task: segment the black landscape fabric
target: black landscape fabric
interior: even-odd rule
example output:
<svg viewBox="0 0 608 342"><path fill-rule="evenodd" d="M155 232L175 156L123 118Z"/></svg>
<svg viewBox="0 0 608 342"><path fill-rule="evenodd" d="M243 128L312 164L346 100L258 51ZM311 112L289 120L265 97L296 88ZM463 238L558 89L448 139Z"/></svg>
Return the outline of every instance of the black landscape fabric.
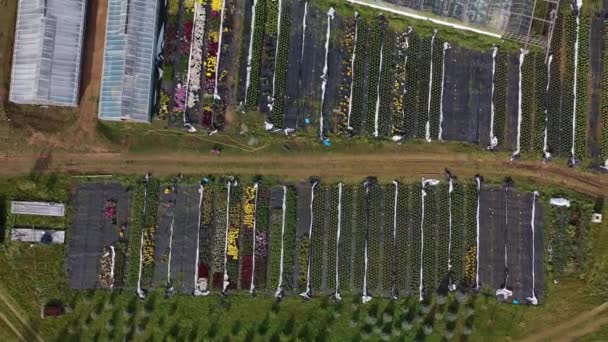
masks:
<svg viewBox="0 0 608 342"><path fill-rule="evenodd" d="M115 182L109 183L83 183L79 185L73 198L74 210L67 260L68 285L74 289L89 289L98 288L99 270L99 262L103 249L117 241L119 237L118 227L128 221L129 193L123 186ZM106 200L114 200L117 204L117 225L113 224L111 219L105 218L105 206Z"/></svg>

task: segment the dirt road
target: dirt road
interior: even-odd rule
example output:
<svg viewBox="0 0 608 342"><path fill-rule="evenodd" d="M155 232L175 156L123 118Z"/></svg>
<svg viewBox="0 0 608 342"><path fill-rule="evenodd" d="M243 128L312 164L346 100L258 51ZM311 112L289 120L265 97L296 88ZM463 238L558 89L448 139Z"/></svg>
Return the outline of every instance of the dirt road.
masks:
<svg viewBox="0 0 608 342"><path fill-rule="evenodd" d="M251 175L261 174L291 181L305 179L313 175L319 176L329 180L360 181L366 176L374 175L385 181L395 178L406 180L419 180L421 176L431 176L440 177L446 167L463 179L471 178L478 173L487 178L500 180L508 175L517 180L544 185L560 186L595 196L605 196L608 181L604 175L593 174L574 169L567 169L560 165L529 162L510 163L491 155L480 157L461 152L449 152L441 155L417 151L405 152L380 151L353 154L336 154L303 153L293 154L269 153L257 155L227 155L217 156L187 152L156 153L131 153L127 152L105 153L53 153L44 167L46 171L79 174L131 174L149 171L163 175L169 175L181 172L188 174L228 174ZM0 175L10 176L26 174L32 171L39 156L32 154L6 154L0 154Z"/></svg>
<svg viewBox="0 0 608 342"><path fill-rule="evenodd" d="M600 319L596 319L598 315L604 313L608 307L608 303L604 303L590 311L585 312L569 320L551 328L537 333L522 340L526 342L547 341L553 340L564 341L570 341L593 332L598 329L603 325L608 324L608 317L603 317Z"/></svg>

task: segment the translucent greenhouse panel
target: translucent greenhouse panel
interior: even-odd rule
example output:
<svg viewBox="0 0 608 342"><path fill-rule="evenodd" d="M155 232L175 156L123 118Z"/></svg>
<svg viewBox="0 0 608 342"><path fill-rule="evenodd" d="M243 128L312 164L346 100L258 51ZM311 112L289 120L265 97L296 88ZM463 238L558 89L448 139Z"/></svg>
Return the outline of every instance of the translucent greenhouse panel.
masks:
<svg viewBox="0 0 608 342"><path fill-rule="evenodd" d="M15 40L14 59L12 74L10 100L17 103L30 104L75 106L78 102L82 45L86 7L86 0L20 0L19 5Z"/></svg>

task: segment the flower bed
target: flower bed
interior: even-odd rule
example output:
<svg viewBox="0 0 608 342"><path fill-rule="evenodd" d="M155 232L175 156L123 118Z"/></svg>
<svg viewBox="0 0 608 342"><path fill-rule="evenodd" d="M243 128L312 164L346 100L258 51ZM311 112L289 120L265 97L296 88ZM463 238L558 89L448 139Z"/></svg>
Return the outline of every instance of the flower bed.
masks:
<svg viewBox="0 0 608 342"><path fill-rule="evenodd" d="M355 55L353 81L352 99L351 120L350 125L355 133L360 133L362 128L362 121L365 116L364 108L366 95L365 90L366 75L365 71L366 67L366 60L368 52L369 26L363 19L359 19L357 25L357 46L355 50Z"/></svg>
<svg viewBox="0 0 608 342"><path fill-rule="evenodd" d="M356 196L356 202L355 219L357 223L353 228L354 230L353 236L355 240L353 244L354 248L353 252L354 258L354 265L352 277L353 279L353 289L356 294L361 294L364 274L364 264L365 242L365 225L366 209L365 192L362 186L358 186L354 188Z"/></svg>
<svg viewBox="0 0 608 342"><path fill-rule="evenodd" d="M412 209L411 227L410 254L410 259L411 263L409 264L410 280L409 285L411 296L418 296L419 292L420 274L420 266L421 268L420 257L422 236L420 230L422 214L421 199L421 184L413 184L411 191L411 196L410 201Z"/></svg>
<svg viewBox="0 0 608 342"><path fill-rule="evenodd" d="M564 25L565 53L565 71L562 82L562 91L561 95L562 99L562 117L559 148L562 156L570 156L570 152L572 141L572 135L573 113L574 109L573 105L574 93L574 48L576 37L576 17L570 13L565 16Z"/></svg>
<svg viewBox="0 0 608 342"><path fill-rule="evenodd" d="M356 57L355 44L355 40L358 39L357 32L357 24L358 18L355 16L351 22L347 24L341 44L341 49L345 51L341 63L341 80L339 90L339 99L337 111L337 123L340 133L347 133L349 124L349 116L352 112L352 104L351 93L354 86L354 57Z"/></svg>
<svg viewBox="0 0 608 342"><path fill-rule="evenodd" d="M397 200L397 226L396 249L396 286L399 291L400 296L407 296L412 294L409 288L408 280L410 276L411 271L409 266L412 262L411 255L411 229L409 221L412 216L412 213L409 202L411 194L411 186L400 184L399 187L399 192Z"/></svg>
<svg viewBox="0 0 608 342"><path fill-rule="evenodd" d="M533 53L529 53L525 56L522 68L522 78L521 82L522 102L522 117L520 131L521 138L520 139L520 148L522 152L528 152L532 150L531 137L533 130L533 118L536 112L534 101L534 86L535 78L539 75L536 75L537 66L535 64L535 56Z"/></svg>
<svg viewBox="0 0 608 342"><path fill-rule="evenodd" d="M586 136L589 112L590 112L589 89L589 50L589 29L590 25L588 16L580 15L579 48L577 79L577 88L576 93L577 103L575 116L576 118L575 143L575 154L576 158L581 159L587 155L586 140Z"/></svg>
<svg viewBox="0 0 608 342"><path fill-rule="evenodd" d="M298 273L296 281L298 292L305 292L307 284L308 264L310 248L310 240L307 234L300 238L298 245L297 253L298 257L297 264L298 262Z"/></svg>
<svg viewBox="0 0 608 342"><path fill-rule="evenodd" d="M287 74L289 46L289 32L291 25L291 0L282 0L281 18L280 25L280 30L277 37L278 41L274 71L273 84L272 114L271 119L273 124L278 127L283 127L283 119L285 99L285 86Z"/></svg>
<svg viewBox="0 0 608 342"><path fill-rule="evenodd" d="M256 188L250 186L245 189L243 203L243 220L241 228L240 239L239 245L240 245L241 260L240 281L240 288L245 289L249 289L251 284L251 279L253 264L253 255L254 251L253 246L254 238L253 233L255 218L255 208Z"/></svg>
<svg viewBox="0 0 608 342"><path fill-rule="evenodd" d="M555 27L552 38L551 47L551 53L553 58L551 71L549 88L547 96L547 115L548 119L547 126L547 143L550 152L556 155L560 153L559 147L560 145L560 122L562 117L560 113L561 99L561 82L560 77L561 73L560 69L562 56L561 49L563 26L563 15L558 15L555 22Z"/></svg>
<svg viewBox="0 0 608 342"><path fill-rule="evenodd" d="M464 191L465 201L465 227L464 238L465 242L464 247L465 252L464 269L464 285L468 287L475 287L476 265L477 246L476 239L476 231L477 193L474 185L467 184Z"/></svg>
<svg viewBox="0 0 608 342"><path fill-rule="evenodd" d="M369 205L365 207L369 218L368 254L368 262L367 285L369 291L374 295L381 289L382 270L383 266L383 260L381 252L382 248L381 244L382 242L381 238L383 230L381 211L382 207L382 188L378 185L370 185L368 197Z"/></svg>
<svg viewBox="0 0 608 342"><path fill-rule="evenodd" d="M429 90L431 51L431 37L419 37L418 42L418 61L417 66L418 70L417 74L418 80L417 86L418 96L418 109L417 107L418 118L417 137L425 137L426 131L426 124L428 120L428 104L430 92Z"/></svg>
<svg viewBox="0 0 608 342"><path fill-rule="evenodd" d="M574 252L575 228L569 225L570 217L569 209L565 207L552 207L550 212L551 218L549 229L549 238L548 247L550 270L557 274L565 273L571 265L570 260Z"/></svg>
<svg viewBox="0 0 608 342"><path fill-rule="evenodd" d="M254 283L256 288L265 289L267 288L267 281L266 283L268 268L267 269L268 243L268 232L270 220L270 210L269 206L270 200L270 191L269 187L259 186L258 203L256 211L256 248L254 252L255 258Z"/></svg>
<svg viewBox="0 0 608 342"><path fill-rule="evenodd" d="M602 77L602 94L601 117L602 128L601 145L601 154L600 163L608 166L608 146L608 71L608 34L604 34L603 70L604 70ZM608 21L605 21L604 32L608 32Z"/></svg>
<svg viewBox="0 0 608 342"><path fill-rule="evenodd" d="M228 224L226 258L227 256L227 273L230 280L229 289L236 289L239 282L239 274L238 270L239 266L239 244L238 244L241 225L242 199L242 187L238 186L236 187L232 187L230 197L229 220Z"/></svg>
<svg viewBox="0 0 608 342"><path fill-rule="evenodd" d="M195 2L194 9L193 28L191 28L192 39L191 43L189 61L189 71L187 89L188 89L186 105L189 110L197 108L200 102L203 60L203 53L205 38L206 10L199 2Z"/></svg>
<svg viewBox="0 0 608 342"><path fill-rule="evenodd" d="M312 235L310 238L310 242L312 245L311 266L311 285L313 292L318 293L322 290L323 262L323 247L325 239L325 228L324 224L326 215L325 210L325 193L326 187L318 185L315 188L313 208L313 222Z"/></svg>
<svg viewBox="0 0 608 342"><path fill-rule="evenodd" d="M227 201L227 189L224 183L216 188L216 205L214 211L216 215L216 227L213 242L213 254L212 252L213 259L211 268L213 272L213 288L220 290L223 290L223 284L225 249L225 244L227 224L227 213L226 209Z"/></svg>
<svg viewBox="0 0 608 342"><path fill-rule="evenodd" d="M494 79L494 123L493 132L498 141L498 146L504 143L505 139L506 108L507 104L507 64L506 62L509 55L499 49L496 56L496 65Z"/></svg>
<svg viewBox="0 0 608 342"><path fill-rule="evenodd" d="M266 0L257 0L255 7L255 19L253 24L254 26L251 45L251 60L248 66L249 83L246 92L245 100L246 108L251 110L257 107L260 90L259 88L264 37L264 29L266 22Z"/></svg>
<svg viewBox="0 0 608 342"><path fill-rule="evenodd" d="M466 229L465 222L465 185L462 185L456 182L452 195L452 235L451 254L452 276L453 274L455 284L460 285L464 278L464 266L465 244L465 233Z"/></svg>
<svg viewBox="0 0 608 342"><path fill-rule="evenodd" d="M113 248L107 247L103 250L101 257L99 261L99 284L101 288L112 289L114 282L114 273L115 253Z"/></svg>
<svg viewBox="0 0 608 342"><path fill-rule="evenodd" d="M423 287L426 295L430 295L434 289L438 288L437 269L436 254L438 251L437 242L438 238L436 229L437 225L437 217L438 209L436 205L438 197L438 189L434 186L427 186L425 192L426 190L427 195L424 199L425 203L424 222L423 226L424 232L424 238L423 242L424 246L423 251Z"/></svg>
<svg viewBox="0 0 608 342"><path fill-rule="evenodd" d="M405 136L405 128L406 124L404 103L406 94L407 68L409 40L409 34L412 31L407 31L398 35L395 55L396 59L395 66L395 76L394 89L392 103L392 113L393 117L392 122L392 134L394 135Z"/></svg>
<svg viewBox="0 0 608 342"><path fill-rule="evenodd" d="M367 78L368 78L368 88L366 112L367 113L366 122L366 133L370 135L374 133L376 124L377 102L379 98L379 90L381 58L384 42L383 38L386 30L386 25L384 17L379 17L371 27L369 38L369 61L368 65L369 71Z"/></svg>
<svg viewBox="0 0 608 342"><path fill-rule="evenodd" d="M440 116L441 104L442 76L443 52L443 48L444 42L437 33L433 46L432 59L433 63L432 76L432 82L430 94L431 97L429 111L429 115L430 135L432 139L438 139L439 133Z"/></svg>
<svg viewBox="0 0 608 342"><path fill-rule="evenodd" d="M350 292L352 281L352 276L351 272L353 259L352 254L353 230L354 232L353 217L353 187L344 185L342 191L341 228L339 252L339 264L338 271L340 275L340 289L342 293L346 292Z"/></svg>
<svg viewBox="0 0 608 342"><path fill-rule="evenodd" d="M387 136L391 133L392 123L392 116L391 111L393 96L396 90L395 87L394 82L395 69L393 61L396 38L396 34L391 30L385 29L383 41L382 67L380 71L379 96L379 112L378 135L381 136Z"/></svg>
<svg viewBox="0 0 608 342"><path fill-rule="evenodd" d="M393 281L393 256L395 256L395 260L396 262L395 248L393 248L393 231L395 227L395 185L393 184L382 186L383 191L384 205L384 210L382 211L383 219L382 243L381 244L380 257L382 261L381 266L382 277L381 280L381 285L379 290L381 295L392 295ZM401 194L397 193L397 198Z"/></svg>
<svg viewBox="0 0 608 342"><path fill-rule="evenodd" d="M129 244L128 248L129 262L128 285L135 286L138 282L140 264L142 268L142 275L141 282L142 286L150 286L154 269L153 262L144 267L144 259L140 260L140 249L143 255L145 244L141 246L142 233L144 237L149 234L148 230L156 227L156 220L158 200L158 195L160 191L160 182L156 179L151 178L146 186L146 183L143 179L137 182L134 187L133 196L131 200L129 234ZM152 245L148 244L148 249L153 248L153 238ZM144 195L146 191L148 195Z"/></svg>
<svg viewBox="0 0 608 342"><path fill-rule="evenodd" d="M338 187L336 186L329 187L327 193L329 198L327 198L329 209L328 225L325 239L327 248L326 253L326 274L327 286L326 291L329 292L334 291L336 286L336 248L338 221L338 209L339 205L338 196Z"/></svg>
<svg viewBox="0 0 608 342"><path fill-rule="evenodd" d="M420 69L418 69L419 59L420 39L414 30L408 35L409 41L409 46L407 50L407 54L408 62L406 68L406 92L404 102L404 110L405 126L404 124L405 137L410 138L419 136L417 131L415 131L414 123L417 117L418 107L417 96L419 89L419 83L420 81L418 77Z"/></svg>
<svg viewBox="0 0 608 342"><path fill-rule="evenodd" d="M444 290L446 289L441 286L448 273L448 250L450 247L450 226L449 221L450 213L450 209L448 205L449 193L449 186L447 182L439 185L438 188L438 204L436 207L436 211L438 218L438 224L436 227L436 263L435 268L436 276L435 289Z"/></svg>
<svg viewBox="0 0 608 342"><path fill-rule="evenodd" d="M534 53L533 56L535 60L535 88L534 92L535 98L534 126L533 145L533 150L537 152L543 152L544 140L546 124L546 111L547 107L546 94L548 65L544 61L545 57L545 53Z"/></svg>

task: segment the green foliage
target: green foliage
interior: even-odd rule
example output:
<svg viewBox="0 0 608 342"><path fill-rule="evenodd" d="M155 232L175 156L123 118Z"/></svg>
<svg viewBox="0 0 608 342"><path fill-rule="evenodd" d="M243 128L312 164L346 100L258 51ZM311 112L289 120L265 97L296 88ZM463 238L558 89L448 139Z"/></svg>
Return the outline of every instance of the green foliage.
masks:
<svg viewBox="0 0 608 342"><path fill-rule="evenodd" d="M325 224L324 224L326 216L325 207L325 192L327 188L318 184L315 188L315 196L313 204L313 222L312 235L310 238L310 242L312 246L311 265L311 286L316 293L322 292L323 274L324 248L325 236Z"/></svg>
<svg viewBox="0 0 608 342"><path fill-rule="evenodd" d="M283 127L283 119L285 100L285 85L287 76L289 49L289 39L291 23L291 0L283 0L282 5L282 13L280 35L277 37L278 41L278 52L276 57L277 59L275 65L275 80L274 99L272 111L272 123L278 127ZM272 14L273 10L269 10L269 19ZM270 7L272 7L273 0L269 0Z"/></svg>
<svg viewBox="0 0 608 342"><path fill-rule="evenodd" d="M362 122L365 117L364 105L365 91L365 85L366 75L364 71L366 66L366 60L368 52L369 26L366 21L360 18L358 21L357 30L358 39L355 51L356 56L355 57L353 81L353 93L351 117L351 121L350 125L355 133L360 133L362 128Z"/></svg>
<svg viewBox="0 0 608 342"><path fill-rule="evenodd" d="M587 155L586 142L588 120L588 116L590 111L589 90L589 57L589 31L590 25L588 16L581 15L580 18L578 62L577 75L577 86L576 93L577 103L575 117L576 117L575 138L575 156L581 159Z"/></svg>
<svg viewBox="0 0 608 342"><path fill-rule="evenodd" d="M156 220L158 201L158 197L160 190L160 181L152 177L147 185L143 179L137 180L134 186L131 199L130 210L129 239L128 253L129 257L128 266L128 286L135 287L138 281L141 241L142 232L148 232L156 227ZM151 285L154 268L153 264L142 267L142 287Z"/></svg>
<svg viewBox="0 0 608 342"><path fill-rule="evenodd" d="M499 145L503 144L505 140L506 107L507 103L506 99L507 97L507 66L508 54L499 49L496 58L496 63L494 85L495 88L494 93L494 107L495 105L494 114L494 135L497 137Z"/></svg>
<svg viewBox="0 0 608 342"><path fill-rule="evenodd" d="M601 138L602 156L599 162L603 162L608 159L608 34L604 34L604 47L602 60L603 66L604 71L602 77L602 96L601 115L602 133ZM606 21L604 27L604 32L608 31L608 21Z"/></svg>
<svg viewBox="0 0 608 342"><path fill-rule="evenodd" d="M253 109L257 106L259 95L259 89L262 58L264 39L264 35L266 19L266 0L258 0L255 10L256 14L254 26L252 49L252 56L250 74L250 81L249 88L247 92L246 105L249 110Z"/></svg>
<svg viewBox="0 0 608 342"><path fill-rule="evenodd" d="M386 24L384 21L383 17L379 17L371 27L370 35L369 54L369 61L368 66L369 70L367 79L368 79L367 107L366 108L367 117L366 122L366 132L370 135L374 133L375 129L375 121L376 105L379 94L378 93L378 83L381 81L380 76L380 60L381 50L385 51L383 45L383 38L386 31Z"/></svg>

